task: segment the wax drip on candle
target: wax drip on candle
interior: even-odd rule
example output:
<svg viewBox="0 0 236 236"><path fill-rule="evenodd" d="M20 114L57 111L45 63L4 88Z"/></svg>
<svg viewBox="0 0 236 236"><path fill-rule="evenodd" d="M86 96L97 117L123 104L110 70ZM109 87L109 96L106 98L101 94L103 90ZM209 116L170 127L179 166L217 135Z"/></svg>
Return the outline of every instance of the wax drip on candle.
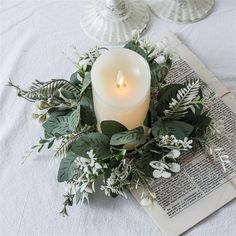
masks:
<svg viewBox="0 0 236 236"><path fill-rule="evenodd" d="M127 85L125 81L123 73L120 71L118 71L116 82L117 89L118 88L121 90L125 89L126 85Z"/></svg>

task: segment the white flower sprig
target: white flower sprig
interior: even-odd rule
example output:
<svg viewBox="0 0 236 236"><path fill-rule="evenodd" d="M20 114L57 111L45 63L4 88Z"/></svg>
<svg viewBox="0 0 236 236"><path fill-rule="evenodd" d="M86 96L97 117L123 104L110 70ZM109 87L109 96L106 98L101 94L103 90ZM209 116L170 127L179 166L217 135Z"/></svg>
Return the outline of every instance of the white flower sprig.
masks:
<svg viewBox="0 0 236 236"><path fill-rule="evenodd" d="M226 164L227 165L231 165L232 167L232 164L230 160L229 161L229 156L224 153L224 149L223 148L219 148L212 144L213 145L207 145L209 144L205 145L205 152L216 161L217 160L219 160L221 164L224 171L227 172Z"/></svg>
<svg viewBox="0 0 236 236"><path fill-rule="evenodd" d="M187 150L192 148L192 145L193 141L188 139L188 137L186 137L182 140L176 139L177 138L173 135L167 135L163 136L160 136L159 146L162 147L169 148L167 149L172 149Z"/></svg>
<svg viewBox="0 0 236 236"><path fill-rule="evenodd" d="M95 181L97 177L100 173L99 172L108 167L107 166L106 164L99 164L96 159L92 149L88 152L87 153L88 157L78 157L75 161L76 166L82 171L82 175L76 180L74 184L76 185L77 191L80 191L82 195L81 201L84 202L85 198L89 203L89 199L88 196L94 192L95 192L95 186L94 188Z"/></svg>

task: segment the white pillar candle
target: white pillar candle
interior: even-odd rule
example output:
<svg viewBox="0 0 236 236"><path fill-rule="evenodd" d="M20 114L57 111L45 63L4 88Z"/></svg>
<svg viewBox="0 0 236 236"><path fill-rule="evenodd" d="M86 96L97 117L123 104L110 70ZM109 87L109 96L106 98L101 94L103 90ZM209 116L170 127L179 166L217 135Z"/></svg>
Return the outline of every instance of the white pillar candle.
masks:
<svg viewBox="0 0 236 236"><path fill-rule="evenodd" d="M150 88L151 78L149 65L145 59L135 52L128 49L121 48L119 49L114 49L110 50L99 57L94 64L91 72L94 107L99 129L100 131L100 123L105 120L114 120L119 122L129 129L131 129L142 126L149 108L150 98Z"/></svg>

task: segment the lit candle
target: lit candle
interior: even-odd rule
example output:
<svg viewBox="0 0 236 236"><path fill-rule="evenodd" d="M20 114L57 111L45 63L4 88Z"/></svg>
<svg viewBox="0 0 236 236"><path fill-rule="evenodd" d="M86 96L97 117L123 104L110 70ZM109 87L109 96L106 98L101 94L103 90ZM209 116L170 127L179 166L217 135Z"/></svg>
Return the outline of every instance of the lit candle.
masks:
<svg viewBox="0 0 236 236"><path fill-rule="evenodd" d="M149 107L150 99L150 84L151 78L149 65L145 59L135 52L128 49L121 48L119 49L114 49L110 50L99 57L94 64L91 71L94 106L96 116L98 123L98 128L100 131L100 123L105 120L114 120L119 122L129 129L132 129L143 125Z"/></svg>

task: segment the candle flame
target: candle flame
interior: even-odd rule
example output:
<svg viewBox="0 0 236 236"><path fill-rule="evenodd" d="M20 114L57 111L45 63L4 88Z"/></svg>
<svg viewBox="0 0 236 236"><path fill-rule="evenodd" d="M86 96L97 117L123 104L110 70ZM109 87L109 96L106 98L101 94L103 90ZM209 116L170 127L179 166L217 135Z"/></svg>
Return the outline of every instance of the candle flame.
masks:
<svg viewBox="0 0 236 236"><path fill-rule="evenodd" d="M118 87L121 91L122 90L126 87L126 84L123 73L120 71L118 71L116 82L117 89Z"/></svg>

